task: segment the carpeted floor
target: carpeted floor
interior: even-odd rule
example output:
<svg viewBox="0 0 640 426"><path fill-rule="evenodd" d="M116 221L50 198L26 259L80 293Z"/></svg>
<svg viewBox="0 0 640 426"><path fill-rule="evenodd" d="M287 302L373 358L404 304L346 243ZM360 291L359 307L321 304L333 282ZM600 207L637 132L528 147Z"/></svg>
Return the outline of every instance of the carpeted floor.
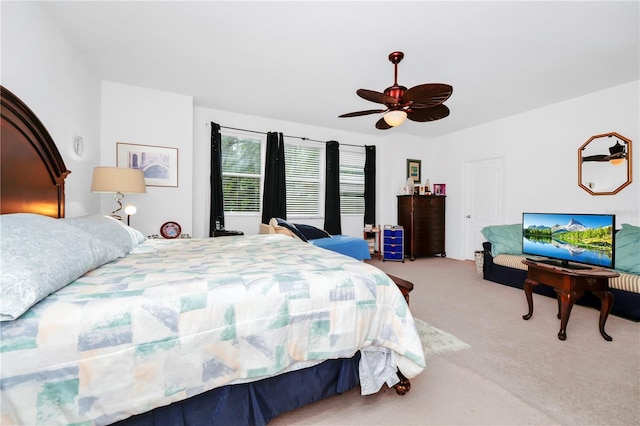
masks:
<svg viewBox="0 0 640 426"><path fill-rule="evenodd" d="M640 425L640 324L610 315L605 328L614 340L606 343L598 331L598 313L595 309L574 306L567 328L567 341L558 340L557 303L554 299L534 294L534 314L528 322L521 319L528 309L522 290L484 281L472 262L441 258L426 258L402 263L374 261L370 263L389 273L413 282L415 287L410 296L410 306L413 316L468 346L460 350L450 350L427 355L427 369L412 381L411 391L402 397L392 389L383 388L378 394L362 397L357 389L282 415L272 421L271 425L617 425Z"/></svg>

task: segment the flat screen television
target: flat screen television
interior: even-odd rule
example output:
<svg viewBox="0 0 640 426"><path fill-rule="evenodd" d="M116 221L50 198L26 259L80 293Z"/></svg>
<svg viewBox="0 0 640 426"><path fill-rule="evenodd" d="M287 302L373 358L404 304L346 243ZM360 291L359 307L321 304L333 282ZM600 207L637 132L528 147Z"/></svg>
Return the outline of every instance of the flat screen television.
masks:
<svg viewBox="0 0 640 426"><path fill-rule="evenodd" d="M536 261L567 268L580 269L587 267L595 267L614 268L615 228L615 214L576 214L554 213L528 213L524 212L522 222L522 250L524 254L543 257ZM581 265L576 265L568 262L574 262Z"/></svg>

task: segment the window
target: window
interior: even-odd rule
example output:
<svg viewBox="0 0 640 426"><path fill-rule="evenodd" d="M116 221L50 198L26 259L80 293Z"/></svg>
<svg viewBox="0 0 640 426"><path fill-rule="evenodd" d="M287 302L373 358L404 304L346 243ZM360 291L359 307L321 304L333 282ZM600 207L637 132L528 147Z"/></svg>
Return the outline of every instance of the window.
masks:
<svg viewBox="0 0 640 426"><path fill-rule="evenodd" d="M224 207L226 213L261 213L264 156L266 151L265 137L246 133L225 131L222 135L222 171ZM308 142L295 140L295 142L285 141L285 167L287 199L287 216L321 217L323 213L324 185L324 170L325 148L324 144L313 144ZM342 214L364 214L364 173L365 153L360 149L352 149L340 147L340 182L341 210Z"/></svg>
<svg viewBox="0 0 640 426"><path fill-rule="evenodd" d="M249 136L240 135L222 134L222 172L224 207L225 212L240 212L257 213L261 212L262 160L262 141Z"/></svg>
<svg viewBox="0 0 640 426"><path fill-rule="evenodd" d="M285 168L287 197L286 201L287 205L287 216L303 215L308 216L319 216L321 207L320 199L321 187L321 159L324 158L324 146L313 146L305 144L293 143L285 143Z"/></svg>
<svg viewBox="0 0 640 426"><path fill-rule="evenodd" d="M355 150L350 150L344 147L340 147L340 192L341 214L364 214L364 177L365 153L361 149Z"/></svg>

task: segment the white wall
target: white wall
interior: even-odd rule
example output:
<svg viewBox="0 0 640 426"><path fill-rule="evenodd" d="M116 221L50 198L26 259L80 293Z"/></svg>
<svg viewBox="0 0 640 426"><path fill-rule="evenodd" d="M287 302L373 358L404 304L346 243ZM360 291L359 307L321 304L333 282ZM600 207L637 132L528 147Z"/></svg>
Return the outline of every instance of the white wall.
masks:
<svg viewBox="0 0 640 426"><path fill-rule="evenodd" d="M102 82L102 99L101 166L116 166L116 142L178 148L178 187L159 187L147 186L147 194L125 194L124 204L133 204L138 208L137 213L131 217L131 225L146 235L159 234L159 230L163 223L170 221L179 222L184 234L193 234L192 214L193 198L193 97L110 82ZM100 212L107 215L117 207L112 195L102 193Z"/></svg>
<svg viewBox="0 0 640 426"><path fill-rule="evenodd" d="M638 180L640 176L640 120L639 81L631 83L619 86L473 128L440 137L430 141L438 161L429 163L438 179L447 184L446 247L448 256L461 259L465 258L463 242L466 210L463 201L464 166L466 162L504 156L506 178L504 223L520 223L522 211L597 213L615 213L619 229L621 223L640 224L640 193ZM633 170L634 182L615 195L603 196L592 196L578 186L577 168L578 148L592 136L614 131L633 140Z"/></svg>
<svg viewBox="0 0 640 426"><path fill-rule="evenodd" d="M52 25L47 14L37 4L30 2L1 2L1 71L0 78L2 85L19 97L40 119L53 138L70 173L66 180L66 216L70 217L99 212L99 197L90 192L91 178L94 166L100 159L100 82L96 74L73 48L58 28ZM85 148L83 155L79 158L72 149L74 136L82 136Z"/></svg>

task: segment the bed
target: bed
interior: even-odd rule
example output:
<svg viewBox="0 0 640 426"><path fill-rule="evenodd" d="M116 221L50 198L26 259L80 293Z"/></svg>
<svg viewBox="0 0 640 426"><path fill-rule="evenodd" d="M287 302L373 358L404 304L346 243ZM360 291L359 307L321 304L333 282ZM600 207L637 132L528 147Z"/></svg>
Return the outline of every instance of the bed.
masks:
<svg viewBox="0 0 640 426"><path fill-rule="evenodd" d="M414 321L402 294L387 275L371 265L280 235L261 235L203 239L147 240L134 229L104 215L64 218L64 179L69 173L53 141L35 115L17 98L2 86L2 265L2 320L0 324L0 424L104 424L155 425L266 424L278 414L359 386L363 395L374 393L386 385L394 386L403 375L411 379L422 372L426 363Z"/></svg>

